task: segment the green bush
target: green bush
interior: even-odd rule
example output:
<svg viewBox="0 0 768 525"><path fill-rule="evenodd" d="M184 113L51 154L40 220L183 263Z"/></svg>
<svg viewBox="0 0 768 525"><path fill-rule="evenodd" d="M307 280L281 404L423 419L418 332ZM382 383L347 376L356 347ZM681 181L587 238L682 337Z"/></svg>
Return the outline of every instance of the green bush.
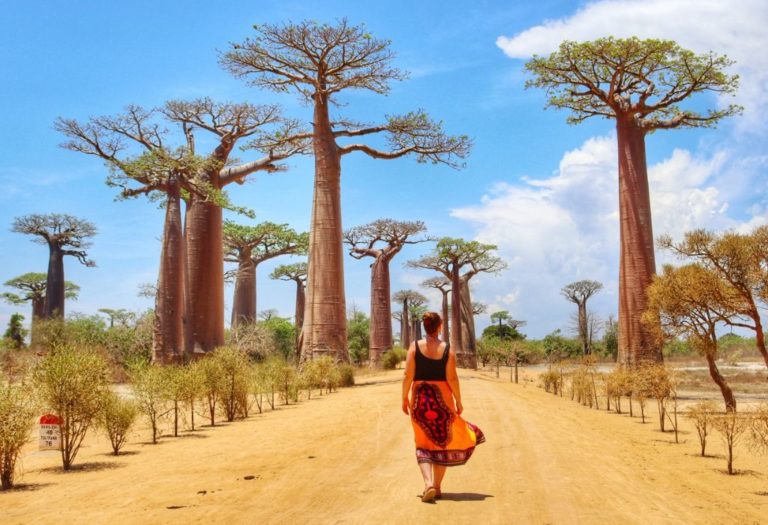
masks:
<svg viewBox="0 0 768 525"><path fill-rule="evenodd" d="M160 421L167 413L167 402L165 376L165 372L162 367L145 363L133 364L129 372L131 384L138 409L149 421L152 432L152 443L156 445L160 430Z"/></svg>
<svg viewBox="0 0 768 525"><path fill-rule="evenodd" d="M17 461L23 446L28 440L35 423L36 407L32 390L29 384L13 385L0 382L0 486L4 491L13 487Z"/></svg>
<svg viewBox="0 0 768 525"><path fill-rule="evenodd" d="M380 359L381 367L387 370L390 370L398 368L400 364L407 357L407 351L399 347L393 347L393 348L383 353Z"/></svg>
<svg viewBox="0 0 768 525"><path fill-rule="evenodd" d="M337 366L339 373L339 387L349 387L355 385L355 369L351 364L342 363Z"/></svg>
<svg viewBox="0 0 768 525"><path fill-rule="evenodd" d="M99 420L99 424L109 438L112 446L113 454L117 456L120 450L126 442L128 434L136 419L137 413L137 408L135 402L122 398L114 392L108 392L105 396L103 405Z"/></svg>
<svg viewBox="0 0 768 525"><path fill-rule="evenodd" d="M222 385L220 399L227 421L232 422L238 414L247 414L248 409L249 385L249 373L250 369L248 356L242 351L233 347L220 347L214 352L212 358L217 361L220 369Z"/></svg>
<svg viewBox="0 0 768 525"><path fill-rule="evenodd" d="M103 357L92 350L65 345L52 350L38 365L33 374L35 387L46 409L57 415L61 420L61 454L64 471L70 469L88 430L95 421L101 411L107 389L108 366Z"/></svg>

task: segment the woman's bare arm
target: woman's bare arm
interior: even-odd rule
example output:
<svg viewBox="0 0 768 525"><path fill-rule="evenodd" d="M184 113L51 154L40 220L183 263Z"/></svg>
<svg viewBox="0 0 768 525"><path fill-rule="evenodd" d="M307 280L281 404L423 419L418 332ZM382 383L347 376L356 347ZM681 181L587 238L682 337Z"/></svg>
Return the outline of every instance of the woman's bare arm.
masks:
<svg viewBox="0 0 768 525"><path fill-rule="evenodd" d="M412 343L408 350L406 360L406 365L402 387L402 410L407 416L409 413L409 395L415 374L415 343Z"/></svg>
<svg viewBox="0 0 768 525"><path fill-rule="evenodd" d="M455 354L452 348L449 353L446 369L446 378L454 397L456 405L456 410L459 415L462 413L463 409L461 398L459 379L457 374Z"/></svg>

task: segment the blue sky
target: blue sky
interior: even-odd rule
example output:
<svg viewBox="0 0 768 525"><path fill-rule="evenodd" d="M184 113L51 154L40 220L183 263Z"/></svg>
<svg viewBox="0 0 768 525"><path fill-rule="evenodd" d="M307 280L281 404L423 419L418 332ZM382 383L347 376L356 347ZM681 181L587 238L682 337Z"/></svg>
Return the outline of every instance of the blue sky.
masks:
<svg viewBox="0 0 768 525"><path fill-rule="evenodd" d="M163 211L145 200L113 202L115 192L104 184L106 169L98 160L58 148L62 139L51 127L57 116L80 118L118 113L126 104L159 105L170 99L209 96L215 100L281 103L289 115L308 120L311 112L296 96L261 92L228 75L217 64L217 51L250 35L254 23L347 18L353 23L365 23L374 36L391 39L398 67L412 72L409 80L395 84L387 97L358 91L344 96L339 113L359 121L378 122L385 116L422 108L444 123L448 132L471 135L475 144L465 170L416 163L412 158L381 162L353 154L344 158L342 189L344 227L350 227L382 217L425 220L432 236L461 236L496 243L511 268L499 276L478 277L473 298L529 321L525 331L536 338L569 324L570 306L559 294L559 288L576 279L600 279L607 287L592 303L601 317L617 310L618 237L615 153L612 123L603 119L568 127L564 113L543 109L544 93L524 89L523 63L533 53L549 53L563 38L588 39L606 35L672 38L697 51L713 50L734 57L743 82L737 101L746 107L744 116L724 123L716 130L681 130L654 134L647 140L656 233L679 234L693 227L746 229L765 222L767 161L764 88L768 79L763 23L768 20L765 3L757 0L730 2L679 0L609 0L586 2L544 0L536 2L443 2L259 1L7 2L0 23L0 98L4 103L0 140L0 282L27 271L45 271L47 250L8 230L14 217L30 213L63 212L92 220L100 228L90 253L99 266L87 269L68 259L66 277L82 286L81 300L68 304L68 311L91 313L102 307L144 309L152 302L136 297L137 285L156 280ZM294 158L285 173L254 176L248 184L230 189L233 202L256 210L258 221L284 222L301 231L308 229L312 183L311 158ZM273 265L290 261L286 258L263 264L259 274L259 309L276 308L285 316L293 313L292 285L267 279ZM347 304L368 311L368 263L346 259ZM416 286L430 274L404 269L401 264L429 249L425 244L406 248L393 262L393 290ZM0 308L2 326L16 308L3 304ZM696 105L721 104L715 97L702 96ZM256 158L252 152L241 152L242 160Z"/></svg>

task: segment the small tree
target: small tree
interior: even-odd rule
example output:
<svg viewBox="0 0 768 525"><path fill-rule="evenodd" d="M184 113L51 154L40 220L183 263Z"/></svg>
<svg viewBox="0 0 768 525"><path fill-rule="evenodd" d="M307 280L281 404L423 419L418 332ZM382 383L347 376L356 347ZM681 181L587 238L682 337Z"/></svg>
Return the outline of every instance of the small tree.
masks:
<svg viewBox="0 0 768 525"><path fill-rule="evenodd" d="M167 407L167 390L165 373L162 367L143 362L133 364L129 373L131 384L138 410L146 417L150 424L152 435L152 443L156 444L161 431L159 427L160 421L169 411Z"/></svg>
<svg viewBox="0 0 768 525"><path fill-rule="evenodd" d="M173 433L174 437L178 437L179 422L180 416L180 406L183 402L186 391L188 387L184 384L188 378L184 367L177 365L168 365L162 369L162 383L164 391L164 397L172 406L171 410L173 413Z"/></svg>
<svg viewBox="0 0 768 525"><path fill-rule="evenodd" d="M115 392L108 392L105 396L102 410L99 417L99 424L110 440L114 456L118 456L121 449L127 440L128 434L135 421L137 414L137 408L135 402L120 398Z"/></svg>
<svg viewBox="0 0 768 525"><path fill-rule="evenodd" d="M101 411L106 390L108 373L107 364L101 356L88 349L69 346L60 346L45 356L33 373L35 387L45 407L61 419L61 457L64 470L70 470L84 438Z"/></svg>
<svg viewBox="0 0 768 525"><path fill-rule="evenodd" d="M30 384L6 384L0 380L0 489L7 490L13 488L17 462L22 448L29 439L30 434L34 426L34 418L37 409L32 390Z"/></svg>
<svg viewBox="0 0 768 525"><path fill-rule="evenodd" d="M64 317L64 302L66 295L66 286L64 276L64 256L74 256L84 265L88 267L96 266L94 262L88 259L86 250L92 244L87 240L97 234L97 230L93 223L67 214L34 214L16 218L13 224L12 231L19 233L35 236L35 242L48 245L49 251L49 262L46 285L45 308L45 318Z"/></svg>
<svg viewBox="0 0 768 525"><path fill-rule="evenodd" d="M20 349L24 347L24 340L27 331L23 326L24 316L18 313L15 313L10 316L8 327L4 334L4 338L10 342L10 344L13 348Z"/></svg>
<svg viewBox="0 0 768 525"><path fill-rule="evenodd" d="M188 405L190 416L190 427L193 432L195 429L195 403L203 394L204 380L201 361L196 361L183 367L181 371L183 378L181 382L181 386L180 399Z"/></svg>
<svg viewBox="0 0 768 525"><path fill-rule="evenodd" d="M717 415L713 421L713 427L720 435L727 449L727 471L730 476L735 473L733 468L734 450L741 440L746 434L750 427L751 420L748 416L732 411L727 411L726 413Z"/></svg>
<svg viewBox="0 0 768 525"><path fill-rule="evenodd" d="M247 356L244 352L232 347L221 347L214 352L213 359L217 361L220 370L222 383L221 384L220 402L223 407L227 421L232 423L238 414L247 412L249 389L248 379L250 368Z"/></svg>
<svg viewBox="0 0 768 525"><path fill-rule="evenodd" d="M702 457L706 457L706 452L707 439L712 430L715 417L716 417L717 408L715 403L711 401L700 401L689 407L686 414L693 424L696 429L700 443L700 453Z"/></svg>
<svg viewBox="0 0 768 525"><path fill-rule="evenodd" d="M199 362L200 373L201 375L202 393L207 402L208 408L210 425L215 427L215 418L217 405L223 396L225 388L225 383L224 374L219 360L213 358L213 356L207 356Z"/></svg>

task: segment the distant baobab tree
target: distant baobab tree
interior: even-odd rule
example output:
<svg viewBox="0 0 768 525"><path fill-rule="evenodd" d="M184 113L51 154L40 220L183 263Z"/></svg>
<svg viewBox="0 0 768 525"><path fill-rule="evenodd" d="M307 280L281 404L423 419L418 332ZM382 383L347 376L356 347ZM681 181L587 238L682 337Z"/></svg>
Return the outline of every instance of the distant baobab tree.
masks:
<svg viewBox="0 0 768 525"><path fill-rule="evenodd" d="M577 305L578 311L577 318L578 336L582 346L583 355L588 355L592 353L591 345L592 341L590 325L588 317L587 302L592 296L600 291L603 287L601 282L589 280L581 280L569 284L561 290L562 295L569 301Z"/></svg>
<svg viewBox="0 0 768 525"><path fill-rule="evenodd" d="M271 274L269 278L287 281L293 281L296 285L296 293L294 323L296 334L296 355L298 360L300 353L301 335L303 323L305 307L305 291L307 271L307 266L306 262L301 262L288 265L281 265L276 267Z"/></svg>
<svg viewBox="0 0 768 525"><path fill-rule="evenodd" d="M44 318L64 317L65 312L66 284L64 276L64 256L71 256L77 258L80 263L88 267L92 267L96 264L88 258L87 249L91 244L88 239L96 235L97 229L93 223L67 214L52 214L32 214L14 219L12 231L34 236L36 242L47 245L49 250L49 262L46 280L44 311Z"/></svg>
<svg viewBox="0 0 768 525"><path fill-rule="evenodd" d="M248 79L251 84L278 92L293 90L312 107L312 132L293 135L296 139L311 139L315 162L315 171L308 268L307 313L304 324L303 359L331 353L341 360L348 362L340 189L341 189L341 158L353 152L361 152L375 159L393 159L413 154L420 162L442 163L456 168L469 151L471 141L465 136L449 136L444 133L441 123L433 121L421 110L400 116L389 116L384 124L368 126L331 116L330 107L342 92L365 90L380 94L388 93L390 81L405 79L405 74L391 65L395 55L389 48L391 42L373 37L364 26L351 26L343 19L332 25L308 21L296 23L254 25L256 36L234 44L221 56L221 64L235 76ZM389 149L381 150L364 143L339 144L338 139L370 136L384 134Z"/></svg>
<svg viewBox="0 0 768 525"><path fill-rule="evenodd" d="M295 254L306 255L308 237L306 233L298 233L286 224L278 224L266 222L251 226L238 224L231 221L224 221L223 236L226 250L225 261L239 264L235 276L235 287L232 308L231 326L235 330L240 323L254 323L257 318L257 287L256 274L258 266L264 261L284 255Z"/></svg>
<svg viewBox="0 0 768 525"><path fill-rule="evenodd" d="M32 309L32 326L35 319L45 318L45 301L47 282L47 274L38 272L29 272L13 278L4 283L5 286L16 289L17 293L7 292L3 292L0 296L10 304L19 305L27 302L31 303ZM70 281L65 281L65 299L76 300L81 287Z"/></svg>
<svg viewBox="0 0 768 525"><path fill-rule="evenodd" d="M357 259L372 258L371 269L371 309L369 343L370 361L373 366L378 366L380 355L393 347L390 294L390 262L405 245L426 242L428 238L412 238L427 230L422 221L398 221L390 219L380 219L370 223L347 230L344 234L345 241L349 246L350 255Z"/></svg>
<svg viewBox="0 0 768 525"><path fill-rule="evenodd" d="M162 108L147 109L133 105L127 107L124 113L113 116L91 118L85 123L63 118L57 120L56 129L71 140L62 147L104 159L111 171L106 184L120 189L119 198L129 198L143 195L164 199L166 211L155 310L154 360L161 362L181 362L183 353L210 351L224 342L223 258L221 208L226 207L241 211L230 203L222 189L233 182L242 183L247 176L258 171L274 171L281 168L274 163L299 151L303 145L295 141L285 141L273 147L269 155L255 161L237 165L228 165L230 152L238 141L255 135L266 126L287 129L277 106L255 106L247 104L222 104L206 98L190 101L170 101ZM195 131L199 129L216 136L218 143L208 155L196 155ZM177 127L181 146L170 146L170 131L164 127L161 118ZM183 224L181 206L182 198L186 203ZM255 139L253 147L259 148Z"/></svg>
<svg viewBox="0 0 768 525"><path fill-rule="evenodd" d="M588 42L563 42L557 51L546 57L536 56L525 65L534 76L526 85L545 88L549 107L572 110L567 122L575 124L595 116L615 120L618 143L620 233L619 308L619 342L620 362L634 366L643 361L661 362L664 357L641 318L648 305L646 291L656 270L645 144L646 135L657 130L690 127L712 127L722 118L739 113L742 108L732 105L703 113L679 105L696 93L710 92L732 95L738 86L738 77L724 72L734 62L714 53L696 54L669 40L607 37Z"/></svg>
<svg viewBox="0 0 768 525"><path fill-rule="evenodd" d="M498 273L507 267L506 262L491 253L498 248L494 245L454 238L446 237L439 239L433 253L407 263L408 267L433 270L440 273L451 281L451 345L456 353L458 365L476 369L476 351L474 341L474 317L469 285L469 281L479 273ZM467 329L468 337L463 336L467 323L472 323L471 332Z"/></svg>
<svg viewBox="0 0 768 525"><path fill-rule="evenodd" d="M392 298L394 302L402 305L402 309L399 316L401 325L400 336L400 343L403 348L408 349L412 340L412 334L413 334L411 317L409 309L413 305L422 305L427 302L427 298L423 295L413 290L401 290L394 294Z"/></svg>
<svg viewBox="0 0 768 525"><path fill-rule="evenodd" d="M441 292L442 299L441 303L442 325L442 337L444 341L448 342L450 341L449 304L449 299L448 297L451 290L450 284L451 286L450 280L444 277L436 277L425 280L421 284L422 287L433 288Z"/></svg>

